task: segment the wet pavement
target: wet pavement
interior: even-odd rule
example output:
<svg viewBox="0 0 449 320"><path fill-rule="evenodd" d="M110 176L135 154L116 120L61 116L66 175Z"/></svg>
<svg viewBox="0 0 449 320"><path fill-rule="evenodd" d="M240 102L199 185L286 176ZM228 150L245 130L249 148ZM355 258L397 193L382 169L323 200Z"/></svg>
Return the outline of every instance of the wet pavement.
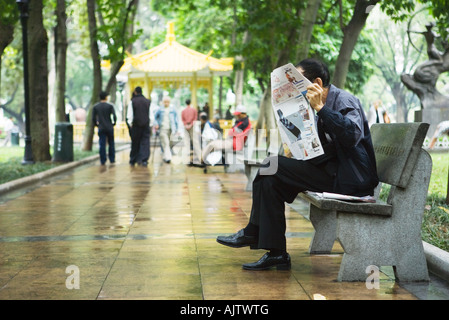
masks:
<svg viewBox="0 0 449 320"><path fill-rule="evenodd" d="M336 243L331 255L311 255L307 252L313 229L307 218L307 205L298 201L286 208L288 250L292 259L292 269L288 271L247 271L240 268L243 263L257 261L265 251L229 248L218 244L215 239L219 235L234 233L247 224L251 206L251 193L245 192L246 178L243 173L224 173L223 167L213 167L205 175L201 168L190 168L176 161L176 156L170 165L162 162L157 155L148 167L129 167L128 162L128 151L118 153L116 165L101 166L97 163L86 165L28 187L0 196L0 299L138 299L199 300L302 300L322 299L333 300L345 299L388 300L449 299L449 284L433 276L430 283L400 284L394 281L392 270L382 269L379 289L369 289L365 282L336 282L343 249Z"/></svg>

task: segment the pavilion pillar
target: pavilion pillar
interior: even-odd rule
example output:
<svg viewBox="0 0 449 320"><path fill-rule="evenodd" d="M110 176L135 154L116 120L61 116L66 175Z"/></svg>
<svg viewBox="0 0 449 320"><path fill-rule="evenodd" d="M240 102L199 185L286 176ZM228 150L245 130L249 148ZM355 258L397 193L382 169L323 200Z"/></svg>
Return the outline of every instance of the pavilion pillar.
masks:
<svg viewBox="0 0 449 320"><path fill-rule="evenodd" d="M210 78L208 91L209 95L208 99L209 109L210 110L209 114L209 118L212 119L213 119L214 113L213 96L213 72L211 72L211 74Z"/></svg>
<svg viewBox="0 0 449 320"><path fill-rule="evenodd" d="M144 79L144 83L143 94L147 99L149 97L151 93L150 91L148 75L149 74L145 73Z"/></svg>
<svg viewBox="0 0 449 320"><path fill-rule="evenodd" d="M191 103L192 107L196 108L198 107L197 94L197 73L193 71L193 75L191 85Z"/></svg>
<svg viewBox="0 0 449 320"><path fill-rule="evenodd" d="M127 83L127 86L129 90L128 91L128 98L129 100L132 99L132 95L135 89L135 81L132 79L127 78L129 79Z"/></svg>

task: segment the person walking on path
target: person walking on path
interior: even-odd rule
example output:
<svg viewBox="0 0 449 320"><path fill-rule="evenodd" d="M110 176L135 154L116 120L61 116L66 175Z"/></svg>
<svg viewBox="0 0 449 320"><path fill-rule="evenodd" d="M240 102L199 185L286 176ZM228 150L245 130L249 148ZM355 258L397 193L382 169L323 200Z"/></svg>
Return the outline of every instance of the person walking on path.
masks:
<svg viewBox="0 0 449 320"><path fill-rule="evenodd" d="M92 118L94 126L98 126L99 144L99 149L100 159L101 165L105 165L107 159L106 156L106 142L109 146L108 151L108 156L110 163L115 163L115 152L114 131L114 127L117 121L117 118L114 107L111 103L107 102L109 93L103 91L100 94L100 102L95 105L94 104Z"/></svg>
<svg viewBox="0 0 449 320"><path fill-rule="evenodd" d="M164 96L162 101L163 103L163 108L158 109L155 113L155 129L159 131L159 134L163 151L163 161L170 164L172 156L170 144L170 137L173 135L178 135L179 125L178 115L175 108L170 104L171 100L169 96Z"/></svg>
<svg viewBox="0 0 449 320"><path fill-rule="evenodd" d="M181 113L181 118L184 125L184 127L188 134L190 139L190 150L193 150L193 133L194 129L193 128L194 123L198 118L198 113L196 109L191 106L191 102L189 98L184 102L186 103L186 107ZM190 163L192 163L192 159L190 159Z"/></svg>
<svg viewBox="0 0 449 320"><path fill-rule="evenodd" d="M217 243L236 248L248 246L254 249L269 249L258 262L243 264L243 268L249 270L264 270L274 267L288 270L291 266L290 257L286 250L286 239L285 202L290 203L294 200L299 192L309 190L315 192L330 192L358 196L373 195L374 189L379 182L377 172L373 145L367 120L360 102L357 98L329 83L329 72L326 64L314 59L307 59L300 62L297 69L313 83L308 86L306 96L317 115L317 131L325 153L318 157L304 161L282 156L270 157L266 166L261 167L253 182L252 205L249 223L245 228L230 236L218 236ZM277 165L275 169L269 166L273 163Z"/></svg>
<svg viewBox="0 0 449 320"><path fill-rule="evenodd" d="M14 121L13 123L12 117L11 117L7 119L4 126L4 129L6 133L6 136L4 141L3 146L7 146L8 143L11 142L11 138L14 126Z"/></svg>
<svg viewBox="0 0 449 320"><path fill-rule="evenodd" d="M129 162L132 167L137 163L138 165L147 166L150 155L150 109L151 101L142 95L142 88L138 86L135 89L133 93L133 97L128 107L127 116L127 121L130 127L131 143L130 159Z"/></svg>

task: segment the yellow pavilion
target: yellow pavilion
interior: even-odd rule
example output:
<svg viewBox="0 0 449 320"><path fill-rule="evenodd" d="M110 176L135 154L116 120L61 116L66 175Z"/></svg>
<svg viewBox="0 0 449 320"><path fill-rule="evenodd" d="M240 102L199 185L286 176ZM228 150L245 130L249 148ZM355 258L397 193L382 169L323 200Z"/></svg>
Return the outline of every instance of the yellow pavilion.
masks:
<svg viewBox="0 0 449 320"><path fill-rule="evenodd" d="M218 59L211 56L212 50L207 54L200 53L178 43L175 39L174 26L173 22L169 22L165 42L153 48L125 59L124 64L118 74L127 78L127 91L130 95L136 86L141 86L145 95L149 97L153 89L158 87L163 88L171 87L176 88L184 86L190 87L192 105L197 107L197 88L207 88L209 95L209 99L208 104L213 115L213 78L216 76L229 76L233 68L233 58L224 58Z"/></svg>

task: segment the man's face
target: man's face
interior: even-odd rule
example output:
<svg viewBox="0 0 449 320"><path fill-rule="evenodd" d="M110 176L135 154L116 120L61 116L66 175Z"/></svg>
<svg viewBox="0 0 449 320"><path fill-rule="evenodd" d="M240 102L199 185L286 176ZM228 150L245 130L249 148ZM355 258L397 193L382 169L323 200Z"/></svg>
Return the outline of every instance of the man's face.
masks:
<svg viewBox="0 0 449 320"><path fill-rule="evenodd" d="M169 107L170 103L170 99L163 99L163 104L165 108Z"/></svg>

